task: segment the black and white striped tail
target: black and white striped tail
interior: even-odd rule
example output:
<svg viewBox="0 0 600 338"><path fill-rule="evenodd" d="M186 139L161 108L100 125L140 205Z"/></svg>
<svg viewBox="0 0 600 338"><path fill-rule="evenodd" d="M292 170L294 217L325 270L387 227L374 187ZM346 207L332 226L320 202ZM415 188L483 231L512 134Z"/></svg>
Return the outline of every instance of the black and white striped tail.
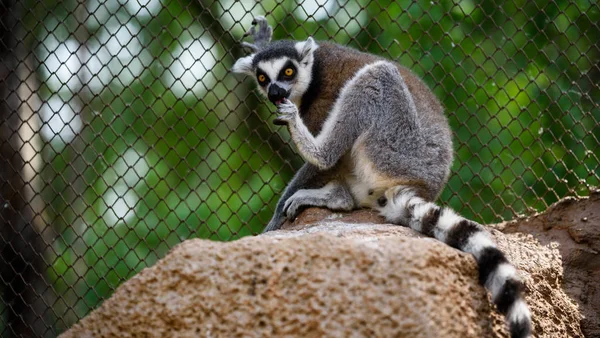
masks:
<svg viewBox="0 0 600 338"><path fill-rule="evenodd" d="M413 229L426 235L437 239L461 251L473 254L477 261L479 268L479 281L492 293L492 298L499 311L505 315L508 327L512 338L531 337L531 316L528 308L521 294L523 286L516 273L516 269L510 264L502 252L498 249L487 231L479 224L461 217L449 208L441 208L433 203L427 202L416 195L412 189L403 187L396 187L387 191L385 196L378 201L381 214L390 222L394 224L408 225Z"/></svg>

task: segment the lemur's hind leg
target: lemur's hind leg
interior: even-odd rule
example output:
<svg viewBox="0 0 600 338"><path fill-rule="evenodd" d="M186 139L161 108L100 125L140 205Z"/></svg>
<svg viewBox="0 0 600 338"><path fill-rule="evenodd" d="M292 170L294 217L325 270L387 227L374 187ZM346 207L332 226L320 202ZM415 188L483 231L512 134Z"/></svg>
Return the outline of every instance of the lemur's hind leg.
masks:
<svg viewBox="0 0 600 338"><path fill-rule="evenodd" d="M325 207L331 210L339 210L348 211L354 209L355 205L355 202L347 186L344 184L337 181L332 181L320 189L301 189L295 192L286 202L284 207L284 211L289 220L293 220L304 207Z"/></svg>

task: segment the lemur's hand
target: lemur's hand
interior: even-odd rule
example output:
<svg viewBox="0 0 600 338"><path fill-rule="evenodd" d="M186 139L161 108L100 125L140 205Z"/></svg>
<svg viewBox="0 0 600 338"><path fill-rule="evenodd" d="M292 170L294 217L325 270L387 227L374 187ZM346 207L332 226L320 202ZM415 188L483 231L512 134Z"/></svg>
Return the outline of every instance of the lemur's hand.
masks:
<svg viewBox="0 0 600 338"><path fill-rule="evenodd" d="M277 106L279 116L272 122L276 125L289 125L294 124L298 116L299 112L298 108L294 103L287 99L283 99Z"/></svg>

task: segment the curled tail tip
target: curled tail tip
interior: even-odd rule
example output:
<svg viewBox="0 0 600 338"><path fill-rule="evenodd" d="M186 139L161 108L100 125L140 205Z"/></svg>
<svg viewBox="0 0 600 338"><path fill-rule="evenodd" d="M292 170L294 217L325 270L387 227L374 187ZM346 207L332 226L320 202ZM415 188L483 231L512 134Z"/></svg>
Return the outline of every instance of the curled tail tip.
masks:
<svg viewBox="0 0 600 338"><path fill-rule="evenodd" d="M530 338L532 337L531 326L531 322L529 321L522 321L524 322L519 322L509 323L510 334L511 338Z"/></svg>
<svg viewBox="0 0 600 338"><path fill-rule="evenodd" d="M520 299L516 302L515 302L506 315L511 336L511 338L527 338L532 337L532 333L531 316L530 312L526 304L523 299Z"/></svg>
<svg viewBox="0 0 600 338"><path fill-rule="evenodd" d="M531 325L531 315L527 305L522 295L524 286L517 274L516 270L508 261L502 252L494 247L489 247L484 250L478 260L480 271L480 280L491 293L499 312L505 315L506 321L510 332L511 338L522 338L531 337L532 326Z"/></svg>

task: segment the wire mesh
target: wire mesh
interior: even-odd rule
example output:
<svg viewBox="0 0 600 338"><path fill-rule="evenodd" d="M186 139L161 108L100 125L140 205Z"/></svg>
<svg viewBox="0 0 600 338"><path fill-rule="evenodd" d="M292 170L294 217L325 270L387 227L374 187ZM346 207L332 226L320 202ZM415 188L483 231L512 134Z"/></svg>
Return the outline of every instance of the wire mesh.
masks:
<svg viewBox="0 0 600 338"><path fill-rule="evenodd" d="M289 145L289 134L271 124L272 110L258 97L252 83L227 72L236 58L244 55L238 43L255 15L266 15L274 29L274 38L331 40L398 61L421 76L443 102L455 136L455 158L452 176L440 200L470 218L487 224L542 210L564 196L585 195L599 185L600 91L600 5L594 1L499 1L451 0L446 1L308 0L299 3L278 1L90 0L3 1L0 122L1 176L0 255L0 330L3 336L55 336L86 315L126 279L163 256L173 246L186 239L196 237L225 241L260 232L272 215L277 198L302 161Z"/></svg>

